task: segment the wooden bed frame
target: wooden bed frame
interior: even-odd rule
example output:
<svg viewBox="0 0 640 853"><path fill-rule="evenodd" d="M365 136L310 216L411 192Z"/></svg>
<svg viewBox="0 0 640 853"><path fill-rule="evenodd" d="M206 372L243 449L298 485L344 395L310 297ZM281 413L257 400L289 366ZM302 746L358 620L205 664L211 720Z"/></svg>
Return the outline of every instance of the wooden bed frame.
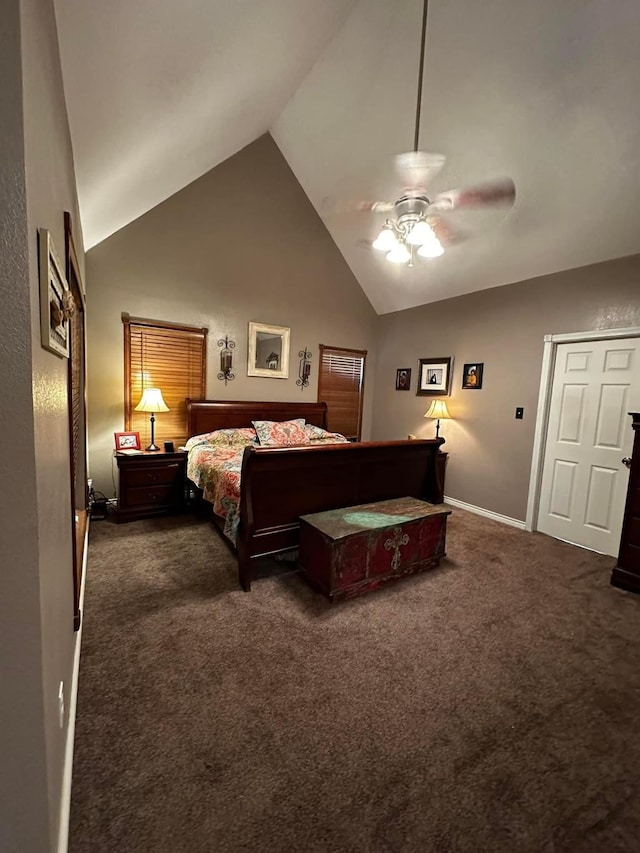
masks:
<svg viewBox="0 0 640 853"><path fill-rule="evenodd" d="M299 541L299 516L310 513L407 496L438 503L439 491L436 469L436 455L444 439L352 443L331 445L278 448L246 447L243 458L241 480L240 521L237 540L239 583L245 591L251 590L252 562L261 557L283 553L297 548ZM198 401L187 399L188 435L193 436L223 428L252 426L252 420L287 420L303 416L310 423L326 429L326 403L308 403L229 401Z"/></svg>

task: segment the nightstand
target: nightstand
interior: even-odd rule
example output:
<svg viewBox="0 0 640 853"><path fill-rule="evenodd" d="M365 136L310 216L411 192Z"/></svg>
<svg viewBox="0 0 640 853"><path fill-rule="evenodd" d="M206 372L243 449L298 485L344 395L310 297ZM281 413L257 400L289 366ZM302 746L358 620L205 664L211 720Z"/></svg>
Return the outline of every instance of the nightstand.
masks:
<svg viewBox="0 0 640 853"><path fill-rule="evenodd" d="M186 476L186 466L187 456L185 452L144 451L140 454L130 455L114 452L119 471L119 497L116 519L118 523L131 521L153 515L174 513L183 510L185 506Z"/></svg>
<svg viewBox="0 0 640 853"><path fill-rule="evenodd" d="M444 499L445 480L446 466L448 458L448 452L439 451L436 455L436 471L439 489L439 498L438 502L442 503Z"/></svg>

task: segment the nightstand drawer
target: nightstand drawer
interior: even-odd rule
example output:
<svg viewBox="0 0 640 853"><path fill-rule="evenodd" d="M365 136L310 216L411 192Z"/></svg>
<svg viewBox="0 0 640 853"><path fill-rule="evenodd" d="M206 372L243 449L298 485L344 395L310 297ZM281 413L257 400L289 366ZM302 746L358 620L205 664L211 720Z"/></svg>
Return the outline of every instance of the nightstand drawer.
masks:
<svg viewBox="0 0 640 853"><path fill-rule="evenodd" d="M174 504L180 497L180 492L177 493L175 485L161 485L157 486L134 488L127 489L126 500L127 505L132 507L147 506L168 506Z"/></svg>
<svg viewBox="0 0 640 853"><path fill-rule="evenodd" d="M137 487L170 484L174 484L182 481L183 464L179 462L174 462L170 463L166 463L160 466L152 466L146 465L138 467L133 467L126 471L126 482L128 487Z"/></svg>

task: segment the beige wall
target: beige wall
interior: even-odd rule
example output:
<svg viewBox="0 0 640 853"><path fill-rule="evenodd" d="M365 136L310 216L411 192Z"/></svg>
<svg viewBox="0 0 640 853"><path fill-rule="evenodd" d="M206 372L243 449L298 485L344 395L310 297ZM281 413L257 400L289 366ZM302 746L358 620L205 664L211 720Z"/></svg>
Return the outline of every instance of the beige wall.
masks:
<svg viewBox="0 0 640 853"><path fill-rule="evenodd" d="M52 0L9 0L3 6L3 26L0 32L1 100L2 247L0 251L5 311L10 310L2 337L3 395L2 426L3 448L1 472L3 484L0 591L1 734L0 849L9 851L56 850L62 799L63 771L76 638L73 629L73 611L66 361L42 349L40 339L37 243L37 227L49 228L60 255L64 257L63 210L77 214L71 148L62 85ZM65 717L62 728L58 722L58 684L65 684Z"/></svg>
<svg viewBox="0 0 640 853"><path fill-rule="evenodd" d="M375 371L374 350L376 315L271 137L267 134L195 182L87 253L89 443L90 447L90 472L96 487L109 496L113 494L112 473L113 432L123 428L123 334L120 313L209 327L207 397L217 399L316 400L319 343L369 350L368 371ZM246 376L249 321L291 328L291 354L288 380ZM234 372L238 378L226 385L215 378L220 366L217 340L227 334L235 341ZM296 385L299 351L306 346L313 352L311 384L303 393ZM366 384L364 434L370 430L373 383ZM156 441L168 440L160 414L156 421Z"/></svg>
<svg viewBox="0 0 640 853"><path fill-rule="evenodd" d="M3 5L3 22L0 31L0 187L0 280L4 310L7 318L0 340L2 403L0 407L0 427L3 438L0 454L0 479L5 486L0 493L0 765L0 850L45 849L48 839L48 818L45 741L42 714L41 646L37 530L34 444L34 430L31 388L31 321L28 237L26 219L19 0Z"/></svg>
<svg viewBox="0 0 640 853"><path fill-rule="evenodd" d="M519 520L525 519L544 335L640 325L640 255L475 293L380 317L373 423L373 439L404 438L409 432L425 438L435 434L435 421L423 419L431 398L416 395L418 358L454 357L452 393L446 401L454 421L441 421L441 433L446 439L445 449L450 453L445 492L451 497ZM483 390L461 390L463 363L484 362ZM411 392L395 392L395 369L409 366L413 368ZM524 420L514 418L516 406L524 406Z"/></svg>

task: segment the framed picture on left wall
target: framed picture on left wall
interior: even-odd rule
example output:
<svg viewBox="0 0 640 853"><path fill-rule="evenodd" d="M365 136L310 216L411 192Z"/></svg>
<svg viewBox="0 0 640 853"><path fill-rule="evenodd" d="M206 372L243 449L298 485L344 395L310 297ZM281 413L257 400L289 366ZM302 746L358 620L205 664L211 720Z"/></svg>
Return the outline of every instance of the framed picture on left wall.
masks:
<svg viewBox="0 0 640 853"><path fill-rule="evenodd" d="M41 343L43 347L63 358L69 358L69 322L73 312L73 298L53 245L50 233L47 229L38 229L39 277L40 299Z"/></svg>

